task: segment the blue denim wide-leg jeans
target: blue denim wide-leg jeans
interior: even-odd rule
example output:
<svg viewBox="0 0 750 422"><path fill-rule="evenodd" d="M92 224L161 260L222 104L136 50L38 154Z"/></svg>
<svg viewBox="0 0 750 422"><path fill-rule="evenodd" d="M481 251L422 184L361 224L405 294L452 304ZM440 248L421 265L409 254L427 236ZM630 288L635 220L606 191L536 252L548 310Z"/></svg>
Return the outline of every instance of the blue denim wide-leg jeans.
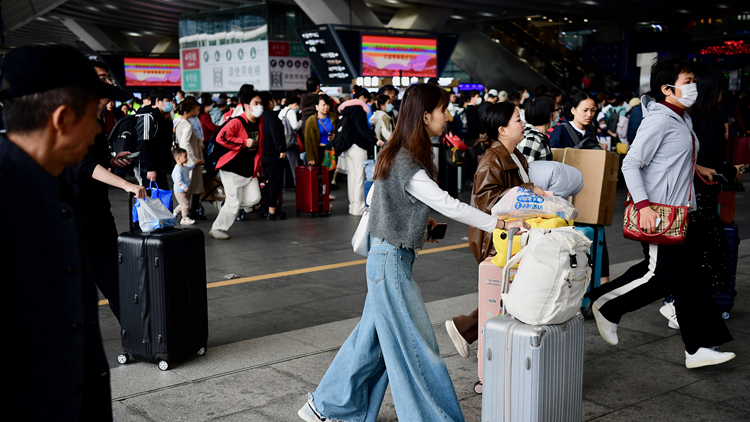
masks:
<svg viewBox="0 0 750 422"><path fill-rule="evenodd" d="M401 249L375 238L372 243L366 266L368 292L361 320L341 348L315 392L310 395L313 406L323 416L333 421L360 422L375 422L389 381L399 420L412 422L425 421L441 421L460 422L464 420L453 385L444 362L439 353L437 342L420 291L413 278L411 269L415 257L412 250Z"/></svg>

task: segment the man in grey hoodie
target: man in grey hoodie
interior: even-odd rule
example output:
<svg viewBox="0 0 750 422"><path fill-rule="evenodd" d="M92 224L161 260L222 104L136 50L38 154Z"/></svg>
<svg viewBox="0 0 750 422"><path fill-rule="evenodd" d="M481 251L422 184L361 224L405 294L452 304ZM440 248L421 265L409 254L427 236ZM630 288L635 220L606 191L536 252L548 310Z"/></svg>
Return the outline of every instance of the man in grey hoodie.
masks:
<svg viewBox="0 0 750 422"><path fill-rule="evenodd" d="M714 170L697 166L695 162L700 144L693 131L690 116L685 111L696 101L697 91L691 63L681 59L671 58L657 62L652 69L650 84L654 99L644 95L642 99L643 121L638 129L636 139L624 160L622 168L625 179L639 214L640 228L645 232L656 233L658 214L651 207L652 203L674 206L687 206L692 210L696 208L693 180L695 171L710 180ZM694 268L696 248L689 229L685 245L659 245L642 243L645 260L631 268L622 276L591 291L589 295L599 331L604 340L613 345L618 343L617 326L622 316L661 299L670 293L675 295L676 316L684 343L687 369L724 363L734 358L735 353L715 351L716 347L733 339L718 310L706 282L694 276L699 273Z"/></svg>

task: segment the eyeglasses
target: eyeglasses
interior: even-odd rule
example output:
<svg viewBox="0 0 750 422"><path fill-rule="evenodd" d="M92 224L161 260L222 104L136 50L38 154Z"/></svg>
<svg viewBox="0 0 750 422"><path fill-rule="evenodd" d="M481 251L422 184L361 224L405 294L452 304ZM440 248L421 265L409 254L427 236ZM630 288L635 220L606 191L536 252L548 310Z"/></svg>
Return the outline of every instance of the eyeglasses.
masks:
<svg viewBox="0 0 750 422"><path fill-rule="evenodd" d="M111 85L115 85L116 83L115 79L110 76L106 75L98 75L99 80L103 82L107 83Z"/></svg>

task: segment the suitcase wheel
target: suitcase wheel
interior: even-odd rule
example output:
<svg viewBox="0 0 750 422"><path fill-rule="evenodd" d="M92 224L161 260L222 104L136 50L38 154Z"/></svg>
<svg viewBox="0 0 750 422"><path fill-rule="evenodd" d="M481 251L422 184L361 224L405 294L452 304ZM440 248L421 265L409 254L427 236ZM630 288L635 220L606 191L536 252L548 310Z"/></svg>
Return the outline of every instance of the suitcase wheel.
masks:
<svg viewBox="0 0 750 422"><path fill-rule="evenodd" d="M205 354L207 350L205 346L203 347L201 347L197 352L198 355L201 356L205 355Z"/></svg>
<svg viewBox="0 0 750 422"><path fill-rule="evenodd" d="M246 217L246 214L244 210L242 208L238 213L236 217L236 221L244 221Z"/></svg>
<svg viewBox="0 0 750 422"><path fill-rule="evenodd" d="M125 364L129 361L129 357L128 354L124 354L126 353L118 355L117 360L119 364Z"/></svg>
<svg viewBox="0 0 750 422"><path fill-rule="evenodd" d="M585 319L591 319L594 317L592 308L590 307L585 308L587 309L582 309L582 314Z"/></svg>
<svg viewBox="0 0 750 422"><path fill-rule="evenodd" d="M165 360L160 360L158 363L158 367L161 371L165 371L169 369L169 365L167 361Z"/></svg>
<svg viewBox="0 0 750 422"><path fill-rule="evenodd" d="M481 381L477 381L474 385L474 390L476 394L481 395L482 393L482 389L483 385Z"/></svg>
<svg viewBox="0 0 750 422"><path fill-rule="evenodd" d="M728 320L730 317L730 313L728 312L723 312L722 315L721 315L724 320Z"/></svg>
<svg viewBox="0 0 750 422"><path fill-rule="evenodd" d="M312 212L310 218L316 218L317 216L318 215L314 212Z"/></svg>
<svg viewBox="0 0 750 422"><path fill-rule="evenodd" d="M199 204L195 211L196 211L196 214L200 216L204 216L205 214L205 210L202 204Z"/></svg>
<svg viewBox="0 0 750 422"><path fill-rule="evenodd" d="M330 215L330 211L328 211L323 214L325 217L330 217L331 213Z"/></svg>
<svg viewBox="0 0 750 422"><path fill-rule="evenodd" d="M299 210L296 210L296 216L298 216L299 217L301 213Z"/></svg>

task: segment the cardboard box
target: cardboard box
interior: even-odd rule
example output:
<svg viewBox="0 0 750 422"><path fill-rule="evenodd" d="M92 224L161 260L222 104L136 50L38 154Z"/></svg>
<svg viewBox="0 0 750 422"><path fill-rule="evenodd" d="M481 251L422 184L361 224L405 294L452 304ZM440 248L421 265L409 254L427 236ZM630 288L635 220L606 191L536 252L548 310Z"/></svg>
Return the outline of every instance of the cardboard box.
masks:
<svg viewBox="0 0 750 422"><path fill-rule="evenodd" d="M612 225L613 215L619 168L619 157L616 153L600 150L586 150L568 148L564 149L552 149L554 160L574 167L583 173L584 186L580 193L572 197L572 202L579 212L576 222L601 225Z"/></svg>

